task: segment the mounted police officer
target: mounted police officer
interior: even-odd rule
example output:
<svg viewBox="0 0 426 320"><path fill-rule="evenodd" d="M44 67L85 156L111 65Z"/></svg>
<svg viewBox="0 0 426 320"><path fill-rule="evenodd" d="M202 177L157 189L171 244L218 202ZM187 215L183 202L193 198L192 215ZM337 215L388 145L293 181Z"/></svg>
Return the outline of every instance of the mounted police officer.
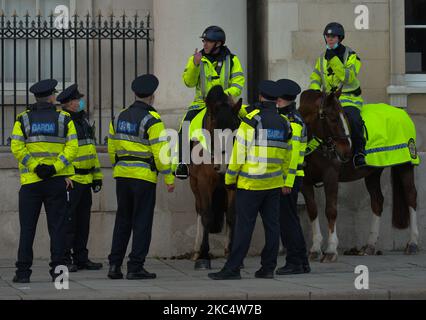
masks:
<svg viewBox="0 0 426 320"><path fill-rule="evenodd" d="M39 82L30 87L30 92L34 94L37 102L29 107L26 111L18 115L13 130L11 140L11 151L19 163L19 168L21 179L21 188L19 192L19 208L20 236L16 274L12 281L19 283L30 283L31 269L33 258L33 243L42 204L45 207L50 241L51 260L50 265L50 274L53 281L59 274L55 273L55 268L60 265L65 265L65 240L67 221L67 189L69 185L64 178L74 175L74 170L72 163L78 152L78 143L76 131L73 121L68 113L56 109L55 102L55 97L57 81L53 79L48 79Z"/></svg>
<svg viewBox="0 0 426 320"><path fill-rule="evenodd" d="M334 90L341 88L342 92L339 99L349 120L354 151L354 156L353 161L355 167L361 167L366 165L365 158L365 150L364 123L361 117L360 111L363 105L363 100L361 96L361 91L360 82L358 76L361 66L361 62L356 52L342 44L345 37L345 32L343 27L340 23L332 22L326 26L323 34L326 44L326 52L318 58L313 72L311 76L311 80L310 89L319 90L324 90L328 93Z"/></svg>
<svg viewBox="0 0 426 320"><path fill-rule="evenodd" d="M132 248L127 265L128 272L126 278L131 280L156 278L156 274L148 272L144 267L145 259L149 251L156 195L157 173L164 173L167 190L172 193L174 189L174 177L171 172L170 149L165 128L160 116L152 106L154 99L154 93L158 86L158 80L154 75L146 74L135 79L132 84L132 89L136 96L136 101L129 107L120 112L110 123L110 136L108 140L108 151L113 167L113 175L116 180L116 192L118 205L114 229L111 252L108 258L110 266L108 276L111 280L124 278L121 269L132 230L133 232Z"/></svg>
<svg viewBox="0 0 426 320"><path fill-rule="evenodd" d="M185 84L188 88L196 88L194 100L183 118L179 134L179 162L175 172L176 178L185 179L189 176L189 170L188 166L190 159L184 152L189 150L182 150L184 144L183 139L189 142L189 137L182 137L182 126L192 121L198 113L206 107L204 100L211 88L217 85L221 85L226 93L235 99L240 96L245 84L245 79L242 67L239 58L234 54L225 46L226 38L224 30L217 26L209 26L203 33L201 37L203 42L203 50L199 51L196 49L194 55L189 58L184 72L182 77ZM193 128L197 130L202 128Z"/></svg>
<svg viewBox="0 0 426 320"><path fill-rule="evenodd" d="M261 257L261 267L254 275L258 278L273 278L278 256L280 227L279 223L280 197L284 183L283 176L287 175L290 155L288 148L291 136L291 128L289 122L278 114L276 104L277 99L280 95L279 85L272 81L262 81L259 86L260 96L260 106L246 116L238 129L229 166L225 178L225 182L228 188L233 189L237 188L236 195L236 222L231 252L225 265L220 272L208 274L210 278L216 280L222 280L241 279L240 268L248 251L258 212L260 212L265 230L265 245Z"/></svg>
<svg viewBox="0 0 426 320"><path fill-rule="evenodd" d="M93 262L89 260L87 247L90 225L90 218L92 202L92 189L95 194L101 190L103 176L101 172L98 156L96 151L93 128L89 124L85 110L85 102L82 98L85 96L79 92L77 84L73 84L62 92L57 98L63 105L63 109L70 114L75 125L77 134L79 147L77 156L72 163L76 174L69 178L73 187L69 191L69 228L67 236L67 247L66 256L69 272L74 272L81 269L94 270L98 270L102 268L102 264Z"/></svg>
<svg viewBox="0 0 426 320"><path fill-rule="evenodd" d="M304 174L304 157L306 148L307 138L306 126L300 114L297 109L295 100L301 91L300 86L295 82L289 79L281 79L276 82L280 87L280 96L277 101L278 111L290 121L292 130L291 147L291 159L288 172L285 177L284 188L280 198L280 217L281 239L283 246L287 249L286 262L285 266L277 270L276 274L281 275L308 273L310 270L305 241L297 211L297 201L299 192L301 188Z"/></svg>

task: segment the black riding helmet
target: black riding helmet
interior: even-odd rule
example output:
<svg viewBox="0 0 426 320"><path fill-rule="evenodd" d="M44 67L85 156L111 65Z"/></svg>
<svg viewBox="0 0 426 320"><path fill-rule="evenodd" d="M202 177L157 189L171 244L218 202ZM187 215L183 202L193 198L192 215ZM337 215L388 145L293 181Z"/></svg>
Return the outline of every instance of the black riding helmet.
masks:
<svg viewBox="0 0 426 320"><path fill-rule="evenodd" d="M341 42L345 37L345 31L343 25L342 25L339 23L335 22L331 22L326 26L323 33L324 37L328 35L338 36Z"/></svg>
<svg viewBox="0 0 426 320"><path fill-rule="evenodd" d="M217 26L211 26L207 28L206 28L201 37L199 38L205 39L211 41L217 42L221 41L224 44L226 40L226 36L224 30L221 28Z"/></svg>

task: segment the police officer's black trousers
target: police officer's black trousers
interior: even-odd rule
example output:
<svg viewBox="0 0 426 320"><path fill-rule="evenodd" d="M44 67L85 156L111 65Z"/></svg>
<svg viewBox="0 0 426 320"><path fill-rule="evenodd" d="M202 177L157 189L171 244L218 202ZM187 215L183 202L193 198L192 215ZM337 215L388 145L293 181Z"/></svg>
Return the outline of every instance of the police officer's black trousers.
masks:
<svg viewBox="0 0 426 320"><path fill-rule="evenodd" d="M127 266L128 266L128 272L139 272L143 266L150 247L153 218L156 196L156 184L139 179L121 178L116 178L116 185L117 203L118 205L113 235L111 254L109 256L109 261L110 265L121 266L123 262L132 231L133 231L132 248Z"/></svg>
<svg viewBox="0 0 426 320"><path fill-rule="evenodd" d="M29 277L32 273L31 268L33 260L33 244L35 236L37 224L42 205L44 204L46 212L50 241L51 263L50 261L51 275L57 265L64 265L65 241L67 213L66 188L66 183L64 177L55 177L44 181L21 186L19 193L19 209L20 231L20 237L18 253L18 259L16 263L17 270L16 273L18 277Z"/></svg>
<svg viewBox="0 0 426 320"><path fill-rule="evenodd" d="M286 260L287 264L298 265L308 265L306 245L297 210L297 200L303 177L296 177L291 193L287 195L281 194L280 199L280 220L281 240L283 245L287 250Z"/></svg>
<svg viewBox="0 0 426 320"><path fill-rule="evenodd" d="M72 252L73 263L78 265L88 263L88 253L87 246L89 234L92 199L91 184L81 184L73 181L74 188L69 191L68 216L68 224L66 256L67 262L71 262L71 249Z"/></svg>
<svg viewBox="0 0 426 320"><path fill-rule="evenodd" d="M351 131L351 136L353 143L354 153L365 153L365 147L364 126L364 122L361 116L360 111L357 107L345 106L343 108L346 115L348 119Z"/></svg>
<svg viewBox="0 0 426 320"><path fill-rule="evenodd" d="M276 189L257 191L253 191L238 189L236 195L236 221L233 242L230 255L224 267L235 271L239 270L248 252L258 212L260 212L265 230L265 245L261 254L261 266L267 270L275 270L277 263L277 257L279 249L279 235L280 231L279 224L279 205L281 189Z"/></svg>

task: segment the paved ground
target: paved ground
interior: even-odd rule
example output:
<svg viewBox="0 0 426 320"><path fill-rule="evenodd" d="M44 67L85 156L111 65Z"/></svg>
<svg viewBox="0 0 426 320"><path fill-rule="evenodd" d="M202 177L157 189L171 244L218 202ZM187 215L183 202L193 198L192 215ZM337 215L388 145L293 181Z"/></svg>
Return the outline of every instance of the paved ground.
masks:
<svg viewBox="0 0 426 320"><path fill-rule="evenodd" d="M208 271L194 271L193 262L188 260L164 260L148 259L146 267L149 271L157 272L157 280L139 281L117 280L113 281L106 278L106 267L100 271L84 271L71 274L69 290L56 290L53 283L49 282L46 261L36 261L33 270L32 282L28 285L15 284L11 282L14 272L13 261L0 259L0 299L145 299L222 299L333 299L426 299L426 252L413 256L406 256L399 252L385 252L383 256L366 257L340 256L338 263L328 264L312 263L312 273L292 276L281 276L271 280L255 279L253 274L257 270L260 258L255 256L245 260L245 268L242 272L243 280L237 281L212 281L207 276ZM369 290L355 290L354 281L357 276L354 272L356 265L366 265L369 269ZM217 270L222 267L224 259L217 259L212 262L213 269ZM280 256L280 264L284 258Z"/></svg>

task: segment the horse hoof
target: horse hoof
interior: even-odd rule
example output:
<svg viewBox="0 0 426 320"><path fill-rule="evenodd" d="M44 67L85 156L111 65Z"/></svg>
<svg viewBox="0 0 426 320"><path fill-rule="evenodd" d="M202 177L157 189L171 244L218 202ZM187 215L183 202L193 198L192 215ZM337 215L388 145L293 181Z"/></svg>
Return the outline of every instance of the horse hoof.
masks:
<svg viewBox="0 0 426 320"><path fill-rule="evenodd" d="M200 255L200 253L198 252L194 252L192 257L191 260L193 261L197 261Z"/></svg>
<svg viewBox="0 0 426 320"><path fill-rule="evenodd" d="M417 244L413 243L408 243L407 245L404 253L407 255L414 255L418 254L419 249Z"/></svg>
<svg viewBox="0 0 426 320"><path fill-rule="evenodd" d="M376 251L374 246L370 245L366 244L368 245L363 246L359 252L359 255L364 256L375 255Z"/></svg>
<svg viewBox="0 0 426 320"><path fill-rule="evenodd" d="M309 255L309 260L312 261L321 261L321 260L323 257L323 253L320 251L316 251L314 252L310 252Z"/></svg>
<svg viewBox="0 0 426 320"><path fill-rule="evenodd" d="M198 259L195 263L195 267L194 265L195 270L210 270L211 268L211 261L207 259Z"/></svg>
<svg viewBox="0 0 426 320"><path fill-rule="evenodd" d="M337 254L335 253L325 253L322 259L321 258L321 263L333 263L337 261Z"/></svg>

